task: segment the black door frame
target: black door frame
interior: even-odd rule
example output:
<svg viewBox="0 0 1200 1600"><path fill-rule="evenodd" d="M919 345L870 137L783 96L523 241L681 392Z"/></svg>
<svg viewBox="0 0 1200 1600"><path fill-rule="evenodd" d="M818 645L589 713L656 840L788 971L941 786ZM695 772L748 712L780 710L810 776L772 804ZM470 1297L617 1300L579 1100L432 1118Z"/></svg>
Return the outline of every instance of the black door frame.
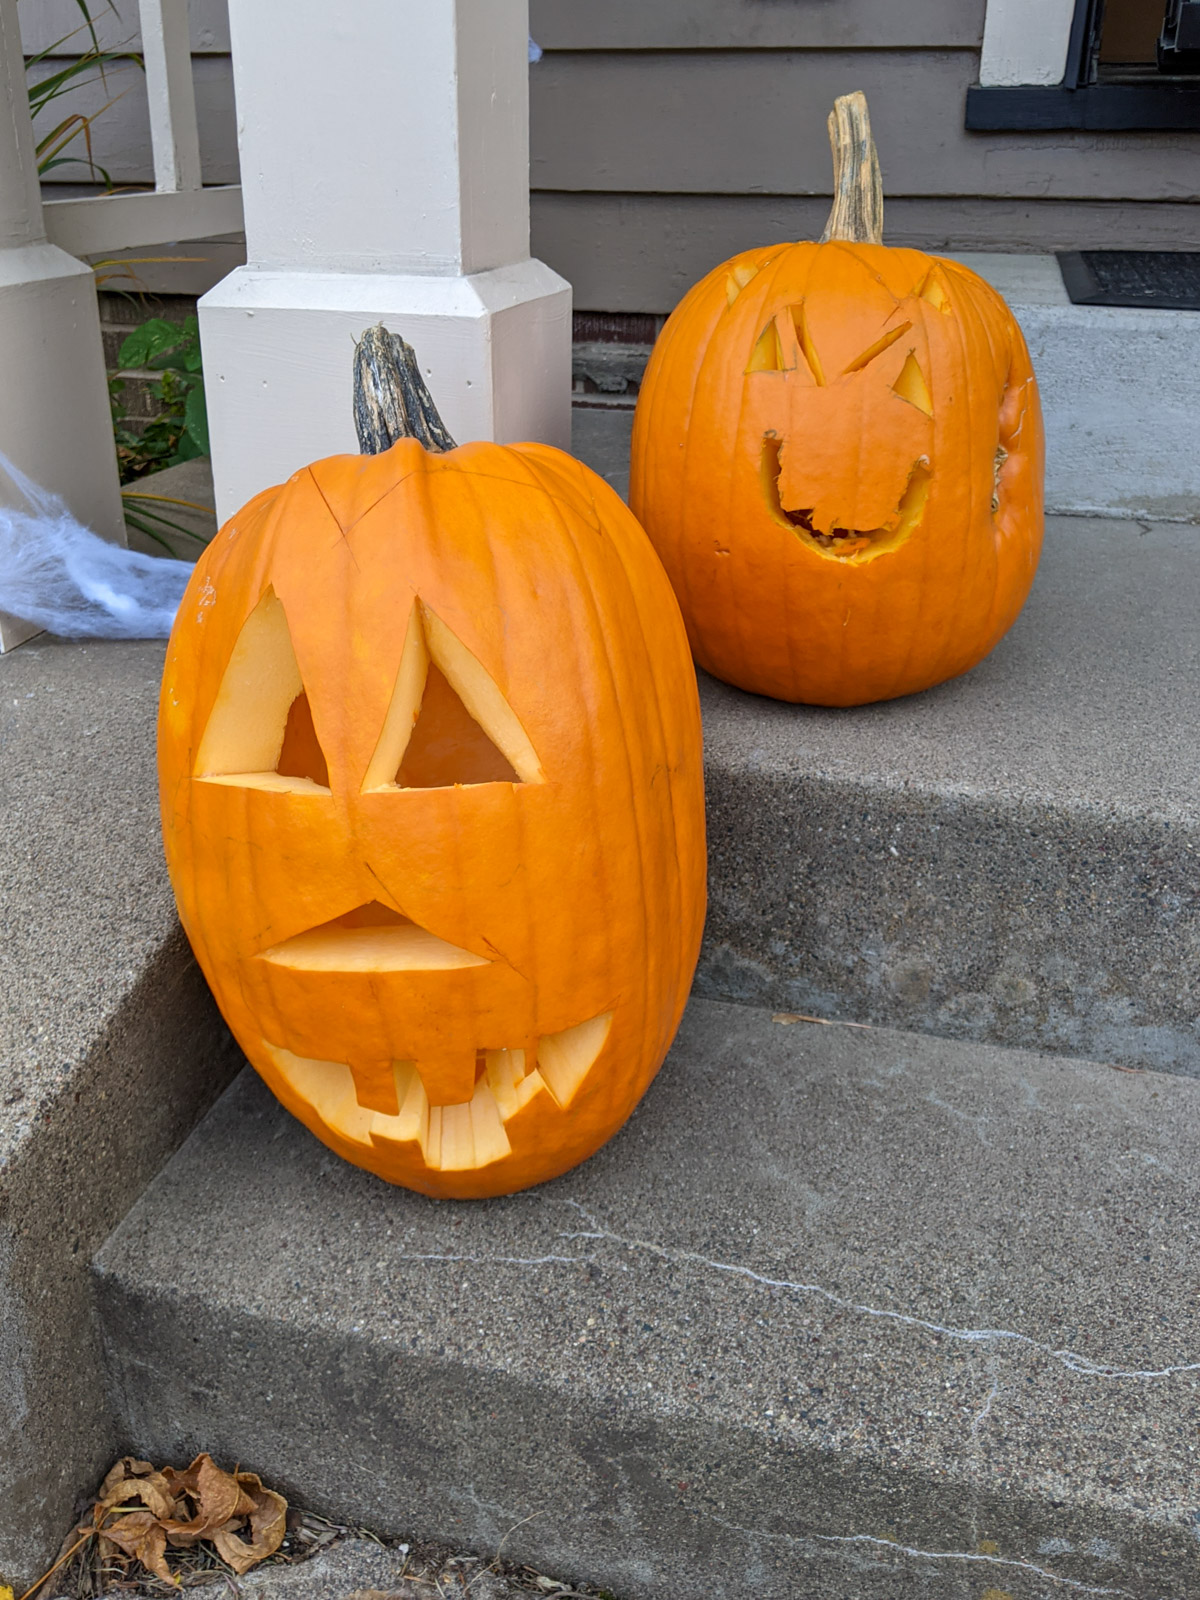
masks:
<svg viewBox="0 0 1200 1600"><path fill-rule="evenodd" d="M1076 0L1063 80L1058 86L970 86L967 91L965 127L973 131L1028 131L1074 129L1094 131L1141 130L1200 130L1200 78L1185 80L1165 78L1156 82L1126 84L1097 82L1095 75L1104 0Z"/></svg>

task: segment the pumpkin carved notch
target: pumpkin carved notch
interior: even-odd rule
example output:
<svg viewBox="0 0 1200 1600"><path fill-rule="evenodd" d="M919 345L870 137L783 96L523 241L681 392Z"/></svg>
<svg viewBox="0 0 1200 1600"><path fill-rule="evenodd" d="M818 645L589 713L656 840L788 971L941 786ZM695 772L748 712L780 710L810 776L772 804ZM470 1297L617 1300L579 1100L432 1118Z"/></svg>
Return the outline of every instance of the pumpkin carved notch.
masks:
<svg viewBox="0 0 1200 1600"><path fill-rule="evenodd" d="M233 1033L273 1092L331 1149L384 1178L437 1196L469 1197L513 1191L562 1172L594 1151L629 1115L664 1057L690 987L705 909L700 714L685 636L671 589L640 529L613 493L579 464L545 446L452 445L433 409L410 349L380 328L365 336L357 362L356 405L366 457L322 460L254 500L205 551L173 632L160 704L160 785L167 856L184 926ZM208 583L216 602L196 603Z"/></svg>

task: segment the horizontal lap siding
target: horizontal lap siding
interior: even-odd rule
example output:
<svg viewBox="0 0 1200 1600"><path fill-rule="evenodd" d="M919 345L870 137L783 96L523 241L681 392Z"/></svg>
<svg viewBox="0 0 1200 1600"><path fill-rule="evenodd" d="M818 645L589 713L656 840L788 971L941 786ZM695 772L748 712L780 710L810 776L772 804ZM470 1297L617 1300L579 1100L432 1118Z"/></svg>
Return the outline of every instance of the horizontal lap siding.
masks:
<svg viewBox="0 0 1200 1600"><path fill-rule="evenodd" d="M879 5L752 0L632 0L588 8L571 0L540 0L545 44L569 41L572 48L549 48L531 74L531 172L534 252L573 282L578 309L665 312L700 274L741 248L820 233L827 211L832 175L825 120L834 96L857 88L867 92L881 155L889 241L933 248L1037 251L1087 247L1195 248L1200 242L1200 133L968 133L963 126L966 89L978 75L978 48L962 48L947 6L891 4L886 25ZM832 41L846 29L862 41L872 11L879 17L869 48L835 48ZM977 39L981 7L961 7ZM790 48L756 48L769 21L771 38ZM691 47L662 48L673 28ZM823 47L797 48L815 33Z"/></svg>
<svg viewBox="0 0 1200 1600"><path fill-rule="evenodd" d="M983 33L984 0L530 0L531 34L543 48L557 50L605 50L783 48L848 48L979 47Z"/></svg>
<svg viewBox="0 0 1200 1600"><path fill-rule="evenodd" d="M828 199L692 195L535 193L532 197L532 251L571 281L577 311L669 312L693 283L715 266L739 251L788 239L814 238L822 232L829 207ZM999 251L1040 252L1066 249L1115 247L1165 249L1200 246L1200 218L1195 207L1171 203L899 198L887 202L884 219L888 242L939 251Z"/></svg>
<svg viewBox="0 0 1200 1600"><path fill-rule="evenodd" d="M806 195L831 193L831 168L825 121L834 97L860 88L868 95L887 196L966 196L1196 200L1200 187L1200 135L1063 133L971 134L962 127L966 90L977 74L977 54L969 51L708 51L549 54L531 74L532 183L537 190Z"/></svg>

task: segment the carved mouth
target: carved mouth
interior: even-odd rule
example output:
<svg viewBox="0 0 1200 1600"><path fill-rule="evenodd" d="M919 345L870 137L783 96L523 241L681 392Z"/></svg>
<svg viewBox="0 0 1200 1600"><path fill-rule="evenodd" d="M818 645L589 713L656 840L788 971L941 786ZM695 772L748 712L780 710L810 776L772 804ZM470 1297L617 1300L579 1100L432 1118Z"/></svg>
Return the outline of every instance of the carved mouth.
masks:
<svg viewBox="0 0 1200 1600"><path fill-rule="evenodd" d="M613 1013L607 1012L559 1033L542 1035L529 1057L523 1049L481 1050L473 1093L466 1102L433 1105L416 1061L393 1062L396 1113L374 1110L359 1101L353 1070L345 1063L304 1058L264 1041L272 1065L293 1094L312 1107L331 1132L366 1149L417 1144L426 1167L442 1171L479 1169L503 1158L512 1152L507 1126L527 1106L544 1096L562 1111L567 1110L597 1060L609 1034Z"/></svg>
<svg viewBox="0 0 1200 1600"><path fill-rule="evenodd" d="M862 562L895 550L907 540L923 518L931 475L927 460L921 458L914 463L894 514L882 525L868 529L834 527L822 531L813 524L813 508L786 508L781 502L779 485L782 441L769 435L764 441L761 469L762 485L768 508L776 521L794 532L813 549L825 557L848 562Z"/></svg>

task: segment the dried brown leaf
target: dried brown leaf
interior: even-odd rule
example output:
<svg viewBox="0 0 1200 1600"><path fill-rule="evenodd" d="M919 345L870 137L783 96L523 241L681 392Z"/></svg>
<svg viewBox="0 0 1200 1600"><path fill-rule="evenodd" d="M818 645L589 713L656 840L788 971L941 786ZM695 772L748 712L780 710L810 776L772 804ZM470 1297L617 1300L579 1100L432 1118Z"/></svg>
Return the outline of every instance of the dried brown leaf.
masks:
<svg viewBox="0 0 1200 1600"><path fill-rule="evenodd" d="M174 1580L165 1559L166 1535L160 1522L147 1509L113 1517L101 1530L102 1546L113 1545L128 1558L136 1559L157 1576L169 1582Z"/></svg>
<svg viewBox="0 0 1200 1600"><path fill-rule="evenodd" d="M201 1453L183 1473L167 1467L162 1475L178 1502L174 1516L164 1522L165 1531L173 1547L188 1547L205 1538L212 1538L217 1529L225 1526L233 1518L250 1514L256 1503L233 1475L219 1468L207 1453Z"/></svg>
<svg viewBox="0 0 1200 1600"><path fill-rule="evenodd" d="M175 1502L167 1478L149 1463L132 1457L124 1457L115 1464L103 1480L94 1510L140 1501L157 1518L169 1518L175 1514Z"/></svg>
<svg viewBox="0 0 1200 1600"><path fill-rule="evenodd" d="M262 1490L262 1505L255 1508L247 1526L244 1519L236 1517L211 1536L218 1555L233 1568L238 1578L274 1553L282 1543L288 1504L282 1495L270 1490ZM250 1543L239 1537L244 1530L250 1532Z"/></svg>
<svg viewBox="0 0 1200 1600"><path fill-rule="evenodd" d="M243 1518L234 1518L210 1537L218 1552L239 1577L279 1548L286 1530L287 1501L280 1495L264 1488L255 1474L238 1474L238 1482L253 1498L254 1504L247 1525ZM249 1543L239 1535L245 1531L249 1532Z"/></svg>

